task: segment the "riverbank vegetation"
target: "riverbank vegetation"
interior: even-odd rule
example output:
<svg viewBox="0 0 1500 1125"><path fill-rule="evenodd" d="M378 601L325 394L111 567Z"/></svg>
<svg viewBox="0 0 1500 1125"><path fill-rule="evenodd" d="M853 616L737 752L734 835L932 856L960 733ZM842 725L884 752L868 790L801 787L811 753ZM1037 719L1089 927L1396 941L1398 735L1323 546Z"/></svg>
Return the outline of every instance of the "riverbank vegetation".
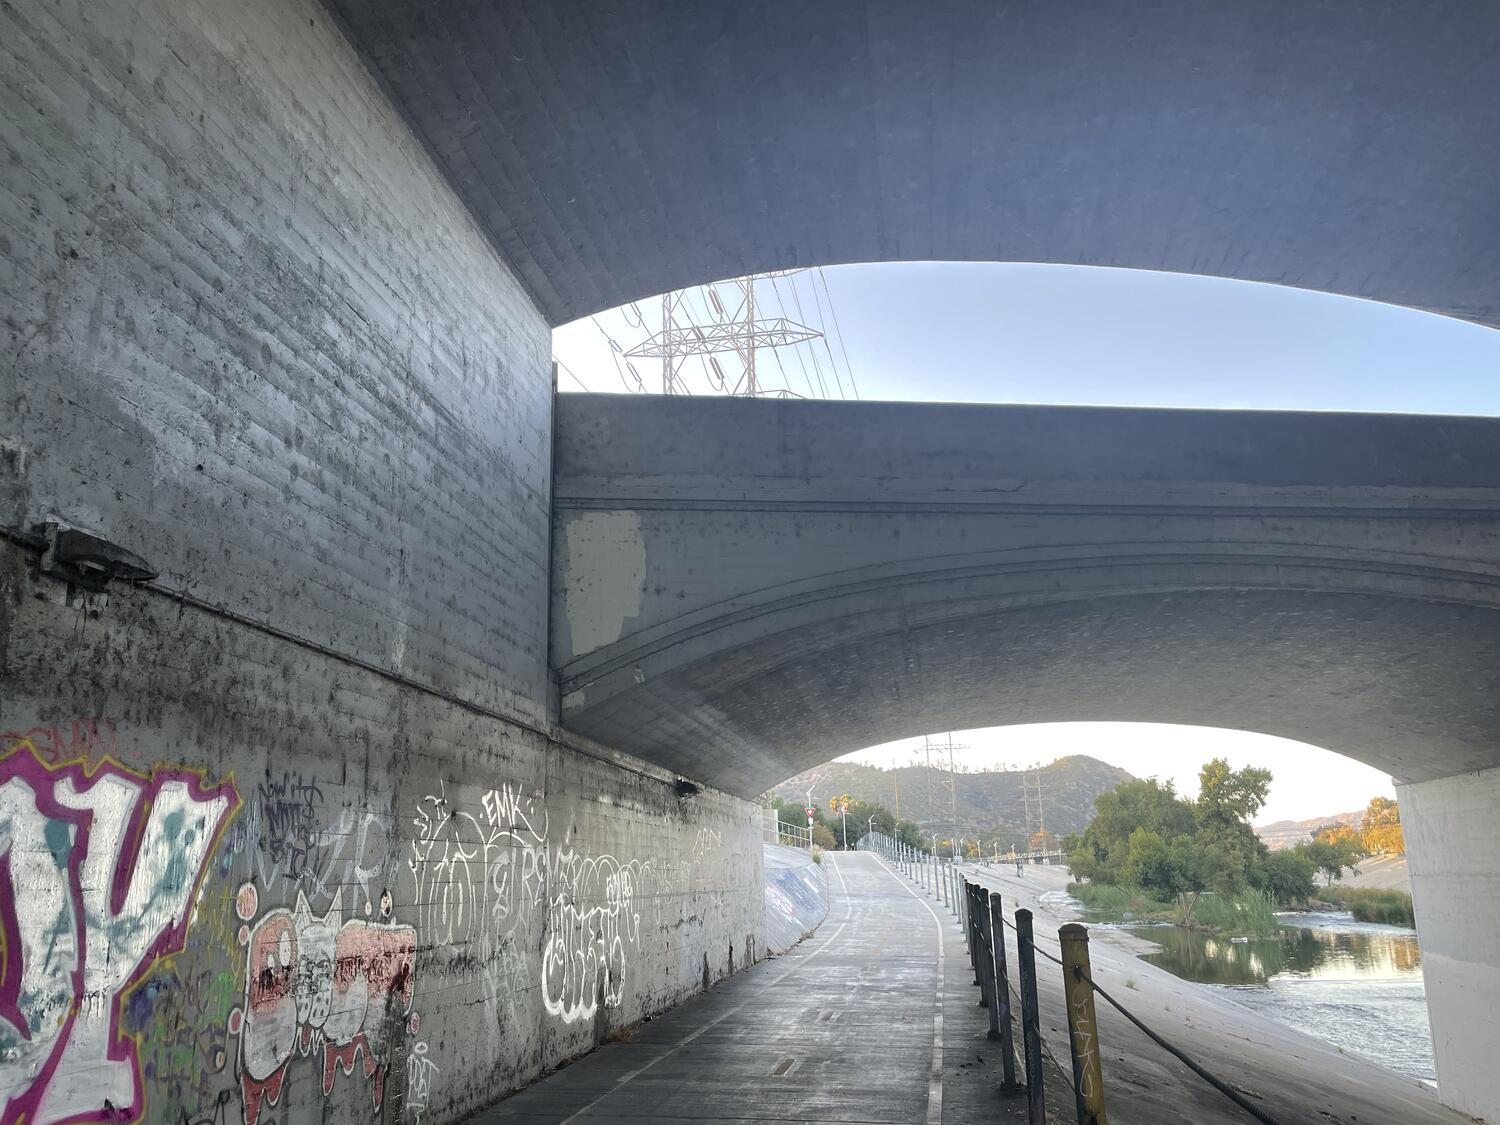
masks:
<svg viewBox="0 0 1500 1125"><path fill-rule="evenodd" d="M1084 832L1065 841L1070 867L1078 882L1073 894L1092 909L1151 921L1167 903L1171 920L1181 925L1248 934L1273 932L1276 906L1306 900L1315 891L1316 860L1296 850L1272 853L1255 835L1250 823L1265 802L1271 779L1269 771L1255 767L1233 770L1225 759L1213 759L1200 772L1200 795L1196 801L1178 796L1172 783L1151 779L1127 782L1095 799L1096 814Z"/></svg>
<svg viewBox="0 0 1500 1125"><path fill-rule="evenodd" d="M1415 925L1412 896L1400 890L1338 886L1326 888L1321 894L1327 900L1349 911L1358 921L1411 927Z"/></svg>
<svg viewBox="0 0 1500 1125"><path fill-rule="evenodd" d="M1378 844L1392 850L1403 846L1395 803L1380 797L1372 802L1360 831L1344 825L1327 825L1298 846L1271 852L1250 827L1266 798L1272 775L1253 766L1234 771L1224 759L1213 759L1200 770L1200 795L1195 801L1179 796L1170 781L1132 780L1095 799L1096 814L1084 832L1063 841L1075 882L1068 890L1098 920L1162 922L1232 934L1264 935L1276 932L1276 909L1330 902L1350 910L1358 920L1413 925L1411 898L1403 892L1344 887L1342 877Z"/></svg>

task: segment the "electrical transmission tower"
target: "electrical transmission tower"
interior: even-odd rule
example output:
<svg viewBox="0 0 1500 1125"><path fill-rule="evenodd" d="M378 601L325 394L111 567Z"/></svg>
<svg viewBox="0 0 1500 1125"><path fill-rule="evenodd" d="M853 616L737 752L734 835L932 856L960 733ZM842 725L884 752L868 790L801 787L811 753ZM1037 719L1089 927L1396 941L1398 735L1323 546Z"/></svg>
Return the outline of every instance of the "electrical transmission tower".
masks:
<svg viewBox="0 0 1500 1125"><path fill-rule="evenodd" d="M1038 833L1045 832L1044 801L1044 789L1040 764L1038 763L1026 769L1023 775L1023 794L1027 832L1027 844L1029 849L1032 840Z"/></svg>
<svg viewBox="0 0 1500 1125"><path fill-rule="evenodd" d="M686 304L687 289L662 295L662 329L624 353L626 358L656 358L662 361L662 394L690 393L678 375L683 362L690 357L705 356L718 388L731 395L758 396L765 393L757 373L757 349L786 347L822 338L823 333L782 316L757 319L756 281L794 275L798 270L786 270L747 276L732 282L739 292L739 304L732 312L727 309L714 286L705 287L706 296L716 319L708 324L692 323L692 309ZM731 385L716 355L731 352L738 354L742 368L738 379ZM770 392L783 397L795 395L789 389Z"/></svg>

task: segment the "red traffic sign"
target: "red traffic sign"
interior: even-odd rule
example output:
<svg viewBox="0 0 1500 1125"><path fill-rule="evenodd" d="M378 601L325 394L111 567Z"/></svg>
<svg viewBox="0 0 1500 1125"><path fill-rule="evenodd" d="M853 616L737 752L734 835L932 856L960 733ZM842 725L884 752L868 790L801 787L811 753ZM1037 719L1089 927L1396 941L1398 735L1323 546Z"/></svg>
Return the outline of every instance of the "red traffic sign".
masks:
<svg viewBox="0 0 1500 1125"><path fill-rule="evenodd" d="M815 813L815 809L811 807L805 807L805 812L806 816L810 819L814 817Z"/></svg>

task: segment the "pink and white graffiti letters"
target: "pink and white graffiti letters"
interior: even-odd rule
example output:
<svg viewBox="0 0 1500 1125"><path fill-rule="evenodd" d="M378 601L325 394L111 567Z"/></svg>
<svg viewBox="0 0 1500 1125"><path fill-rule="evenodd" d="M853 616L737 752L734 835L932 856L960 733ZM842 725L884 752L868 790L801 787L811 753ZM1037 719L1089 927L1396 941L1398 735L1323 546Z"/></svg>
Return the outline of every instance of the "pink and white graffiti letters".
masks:
<svg viewBox="0 0 1500 1125"><path fill-rule="evenodd" d="M373 1107L380 1108L391 1049L389 1027L404 1031L411 1016L417 936L413 927L390 921L390 894L381 895L381 921L342 920L339 897L322 917L314 914L300 891L294 909L272 908L241 930L240 939L247 951L247 983L244 1007L230 1014L229 1030L240 1037L239 1069L246 1125L256 1125L263 1104L278 1105L293 1056L320 1058L323 1094L331 1094L338 1069L349 1076L359 1062L364 1078L371 1081ZM241 887L235 907L247 924L257 914L258 894L252 883Z"/></svg>
<svg viewBox="0 0 1500 1125"><path fill-rule="evenodd" d="M121 998L142 979L156 959L181 950L200 877L219 836L240 801L232 781L211 786L195 773L168 768L141 775L112 762L52 764L23 739L0 762L0 945L0 1124L57 1125L74 1122L137 1120L145 1109L136 1043L120 1031Z"/></svg>

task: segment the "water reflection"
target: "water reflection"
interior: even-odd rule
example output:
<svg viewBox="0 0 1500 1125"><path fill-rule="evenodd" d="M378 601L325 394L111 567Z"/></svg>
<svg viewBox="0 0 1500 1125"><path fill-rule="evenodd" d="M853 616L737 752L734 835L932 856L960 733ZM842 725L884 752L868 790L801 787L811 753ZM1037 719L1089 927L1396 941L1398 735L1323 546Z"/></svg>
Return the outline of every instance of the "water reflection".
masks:
<svg viewBox="0 0 1500 1125"><path fill-rule="evenodd" d="M1356 923L1346 914L1286 916L1278 936L1235 940L1169 927L1138 928L1130 931L1162 947L1162 952L1143 958L1187 980L1233 989L1237 1001L1334 1045L1356 1052L1405 1075L1432 1080L1434 1071L1416 934L1407 928Z"/></svg>
<svg viewBox="0 0 1500 1125"><path fill-rule="evenodd" d="M1307 918L1308 924L1286 924L1277 936L1235 940L1173 927L1153 927L1131 931L1161 946L1163 952L1143 958L1183 978L1199 982L1235 986L1263 985L1284 974L1321 980L1400 979L1406 977L1420 978L1420 955L1415 932L1399 928L1367 926L1345 921L1346 916L1326 915Z"/></svg>

